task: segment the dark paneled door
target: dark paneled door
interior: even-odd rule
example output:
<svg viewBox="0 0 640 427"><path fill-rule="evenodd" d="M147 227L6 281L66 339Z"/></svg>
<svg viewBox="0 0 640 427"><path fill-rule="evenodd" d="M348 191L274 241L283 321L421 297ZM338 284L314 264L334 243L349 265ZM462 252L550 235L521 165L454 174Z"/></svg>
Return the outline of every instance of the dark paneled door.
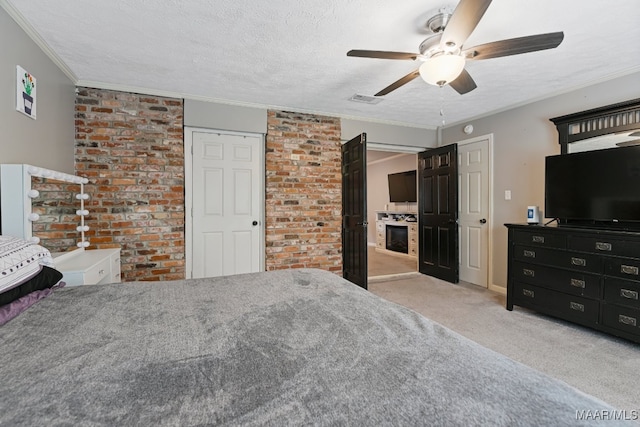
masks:
<svg viewBox="0 0 640 427"><path fill-rule="evenodd" d="M364 133L349 141L342 146L342 241L343 263L343 277L363 288L367 289L367 237L366 182L366 134Z"/></svg>
<svg viewBox="0 0 640 427"><path fill-rule="evenodd" d="M458 190L457 145L453 144L423 152L418 154L419 174L419 203L419 272L436 277L454 283L459 281L458 219Z"/></svg>

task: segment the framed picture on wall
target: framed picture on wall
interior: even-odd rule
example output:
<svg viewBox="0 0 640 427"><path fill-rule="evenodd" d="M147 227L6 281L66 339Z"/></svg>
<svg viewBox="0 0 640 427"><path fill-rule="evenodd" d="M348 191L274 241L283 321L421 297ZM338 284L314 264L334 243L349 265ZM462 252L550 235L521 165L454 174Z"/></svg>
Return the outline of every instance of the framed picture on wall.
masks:
<svg viewBox="0 0 640 427"><path fill-rule="evenodd" d="M17 69L17 87L16 110L28 116L33 119L36 119L36 107L37 103L36 94L36 78L18 64Z"/></svg>

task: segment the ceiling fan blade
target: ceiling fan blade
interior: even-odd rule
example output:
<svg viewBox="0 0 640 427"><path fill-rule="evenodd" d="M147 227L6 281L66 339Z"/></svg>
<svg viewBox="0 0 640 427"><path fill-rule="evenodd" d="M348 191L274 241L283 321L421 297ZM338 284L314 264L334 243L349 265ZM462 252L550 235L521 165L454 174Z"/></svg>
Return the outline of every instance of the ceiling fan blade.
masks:
<svg viewBox="0 0 640 427"><path fill-rule="evenodd" d="M514 55L548 49L556 48L563 40L564 36L564 32L556 32L522 37L492 42L472 47L464 50L463 53L469 60L480 60Z"/></svg>
<svg viewBox="0 0 640 427"><path fill-rule="evenodd" d="M417 69L403 77L385 88L374 95L375 96L383 96L400 87L408 83L414 79L419 76L419 70Z"/></svg>
<svg viewBox="0 0 640 427"><path fill-rule="evenodd" d="M465 94L477 88L477 86L475 82L467 71L463 70L461 74L453 81L449 85L461 95Z"/></svg>
<svg viewBox="0 0 640 427"><path fill-rule="evenodd" d="M464 43L476 27L484 14L491 3L491 0L461 0L455 9L444 30L441 40L442 46L461 48Z"/></svg>
<svg viewBox="0 0 640 427"><path fill-rule="evenodd" d="M346 56L371 58L388 59L411 60L415 60L418 55L417 53L395 52L386 51L364 50L350 50Z"/></svg>

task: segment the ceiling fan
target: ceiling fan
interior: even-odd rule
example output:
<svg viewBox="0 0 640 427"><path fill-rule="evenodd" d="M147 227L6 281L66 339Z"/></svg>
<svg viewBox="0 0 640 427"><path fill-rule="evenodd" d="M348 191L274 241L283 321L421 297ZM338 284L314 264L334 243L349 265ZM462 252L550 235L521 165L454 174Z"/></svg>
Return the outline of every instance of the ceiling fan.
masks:
<svg viewBox="0 0 640 427"><path fill-rule="evenodd" d="M439 86L449 85L461 95L476 89L477 85L464 67L467 60L481 60L514 55L555 48L561 43L564 37L564 32L556 32L496 41L467 48L462 46L476 27L490 4L492 0L461 0L452 14L442 11L427 21L427 28L433 33L419 45L419 53L413 53L367 50L350 50L346 56L400 60L418 60L423 61L420 67L378 92L374 96L383 96L408 83L420 75L428 83Z"/></svg>

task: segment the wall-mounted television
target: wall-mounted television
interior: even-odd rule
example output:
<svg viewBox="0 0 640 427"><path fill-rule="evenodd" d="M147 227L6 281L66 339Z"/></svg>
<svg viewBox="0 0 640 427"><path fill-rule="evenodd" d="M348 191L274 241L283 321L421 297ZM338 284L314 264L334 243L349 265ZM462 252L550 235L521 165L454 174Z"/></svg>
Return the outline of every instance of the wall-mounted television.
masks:
<svg viewBox="0 0 640 427"><path fill-rule="evenodd" d="M575 225L629 225L635 228L640 227L640 146L625 147L551 156L546 157L545 180L545 217L558 219L560 224Z"/></svg>
<svg viewBox="0 0 640 427"><path fill-rule="evenodd" d="M389 174L388 176L389 192L389 202L417 202L417 177L416 170L402 172Z"/></svg>

